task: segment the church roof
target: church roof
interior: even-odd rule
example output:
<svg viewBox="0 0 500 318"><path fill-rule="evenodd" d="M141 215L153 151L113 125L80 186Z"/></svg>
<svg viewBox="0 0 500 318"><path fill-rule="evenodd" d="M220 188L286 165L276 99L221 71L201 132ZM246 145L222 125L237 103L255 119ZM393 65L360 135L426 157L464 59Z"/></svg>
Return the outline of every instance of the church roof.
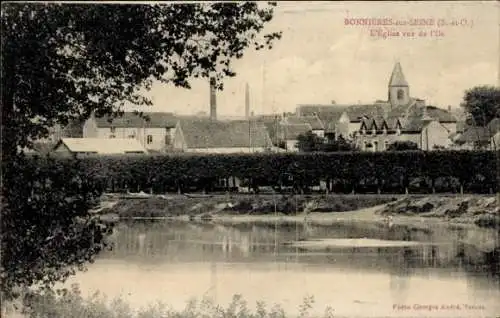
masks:
<svg viewBox="0 0 500 318"><path fill-rule="evenodd" d="M397 62L394 67L390 78L389 85L390 86L408 86L408 84L405 78L403 73L402 68L399 62Z"/></svg>
<svg viewBox="0 0 500 318"><path fill-rule="evenodd" d="M347 115L351 122L361 122L364 117L368 118L375 117L384 117L384 107L376 104L369 104L367 105L353 105L349 107L346 111Z"/></svg>

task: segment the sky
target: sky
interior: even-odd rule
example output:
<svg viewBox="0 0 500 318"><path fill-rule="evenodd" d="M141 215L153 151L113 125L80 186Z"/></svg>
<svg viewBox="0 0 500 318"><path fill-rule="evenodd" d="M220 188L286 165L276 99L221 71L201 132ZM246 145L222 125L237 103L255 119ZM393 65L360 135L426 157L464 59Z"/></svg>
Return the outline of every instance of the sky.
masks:
<svg viewBox="0 0 500 318"><path fill-rule="evenodd" d="M426 100L427 104L445 108L449 106L458 107L466 89L479 85L499 85L500 41L500 4L493 1L463 1L445 2L279 2L273 20L266 26L265 31L283 31L283 36L271 50L255 51L249 47L243 58L234 61L233 68L237 75L224 81L224 90L217 93L217 112L219 116L245 116L245 83L250 87L250 108L256 115L294 111L298 104L328 104L333 100L338 104L371 103L378 99L386 100L389 77L396 60L401 63L404 75L410 86L410 96ZM207 81L192 81L192 89L177 88L156 82L149 93L144 94L152 99L153 105L148 111L174 112L178 114L192 114L209 111L209 90ZM345 25L345 18L391 18L393 22L411 19L435 19L432 26L377 26ZM380 37L376 30L385 30L393 34L397 32L399 36ZM435 26L440 20L449 24L455 21L462 25ZM430 31L439 31L440 37L435 34ZM408 35L412 30L416 36Z"/></svg>

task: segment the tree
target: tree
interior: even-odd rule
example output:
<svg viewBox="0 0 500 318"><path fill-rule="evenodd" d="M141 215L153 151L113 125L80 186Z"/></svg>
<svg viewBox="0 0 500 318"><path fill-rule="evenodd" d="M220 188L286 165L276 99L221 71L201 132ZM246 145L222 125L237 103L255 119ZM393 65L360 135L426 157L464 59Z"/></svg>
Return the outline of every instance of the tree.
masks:
<svg viewBox="0 0 500 318"><path fill-rule="evenodd" d="M358 149L354 143L350 141L345 139L342 135L339 135L337 139L329 140L325 143L322 145L323 151L327 152L342 151L354 151L358 150Z"/></svg>
<svg viewBox="0 0 500 318"><path fill-rule="evenodd" d="M309 131L304 134L300 134L297 138L297 148L302 152L306 152L321 151L321 144L323 144L323 139L318 136L311 131Z"/></svg>
<svg viewBox="0 0 500 318"><path fill-rule="evenodd" d="M298 149L303 152L310 152L319 151L324 152L347 151L354 151L358 148L350 142L345 139L341 136L335 140L326 140L309 131L305 134L299 135L297 145Z"/></svg>
<svg viewBox="0 0 500 318"><path fill-rule="evenodd" d="M242 57L245 49L252 45L259 50L266 47L270 48L281 33L272 33L259 36L265 24L273 18L273 3L264 7L252 2L235 3L200 3L184 5L161 4L143 5L110 5L10 3L2 6L1 14L2 24L2 149L4 154L18 146L30 146L30 140L45 136L48 128L58 123L65 126L70 119L87 118L94 110L97 116L118 114L127 101L137 106L151 103L140 94L141 89L149 89L155 80L189 89L191 78L214 78L217 88L222 89L222 77L236 75L231 68L231 60Z"/></svg>
<svg viewBox="0 0 500 318"><path fill-rule="evenodd" d="M409 141L396 141L388 145L387 150L388 151L396 151L413 150L417 150L419 149L417 144L413 142Z"/></svg>
<svg viewBox="0 0 500 318"><path fill-rule="evenodd" d="M500 117L500 88L492 86L478 86L470 89L465 92L461 106L463 107L465 111L471 115L472 126L486 126L492 119Z"/></svg>
<svg viewBox="0 0 500 318"><path fill-rule="evenodd" d="M230 61L242 57L244 50L252 46L256 49L270 48L281 35L280 31L262 35L263 28L273 17L273 2L264 7L253 2L223 3L124 5L9 3L1 7L2 39L2 59L1 63L2 83L2 123L1 127L2 169L2 292L7 296L16 285L28 285L39 282L49 284L66 277L77 267L92 259L104 246L103 239L109 228L97 226L98 221L88 213L91 203L102 191L91 176L85 178L79 175L78 168L69 163L62 168L53 162L39 164L46 167L43 174L23 154L22 149L32 147L34 140L47 136L49 128L57 124L64 126L72 120L86 120L94 111L96 116L119 115L127 102L137 105L151 105L139 92L149 89L154 81L189 88L191 78L207 78L214 79L217 89L223 89L222 78L235 75Z"/></svg>

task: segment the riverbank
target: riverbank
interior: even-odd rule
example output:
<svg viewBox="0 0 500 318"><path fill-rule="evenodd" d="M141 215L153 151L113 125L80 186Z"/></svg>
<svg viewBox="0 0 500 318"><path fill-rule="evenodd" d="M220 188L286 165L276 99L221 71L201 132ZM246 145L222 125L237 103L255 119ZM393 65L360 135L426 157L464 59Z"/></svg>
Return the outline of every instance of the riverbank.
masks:
<svg viewBox="0 0 500 318"><path fill-rule="evenodd" d="M170 218L192 220L209 220L221 222L290 222L305 221L321 224L343 221L373 222L378 223L388 222L388 215L392 224L423 226L441 223L466 225L493 228L500 226L500 211L498 199L494 196L482 195L416 195L408 196L386 195L245 195L239 194L187 196L183 195L163 195L149 196L145 194L129 195L110 195L104 196L99 208L94 212L103 215L110 215L120 219L155 219Z"/></svg>

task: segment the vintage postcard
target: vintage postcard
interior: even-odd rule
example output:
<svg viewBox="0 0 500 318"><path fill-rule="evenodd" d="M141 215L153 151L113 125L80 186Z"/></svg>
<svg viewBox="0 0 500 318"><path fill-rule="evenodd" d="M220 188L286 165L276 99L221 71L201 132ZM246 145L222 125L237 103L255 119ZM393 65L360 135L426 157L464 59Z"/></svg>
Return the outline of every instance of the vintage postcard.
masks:
<svg viewBox="0 0 500 318"><path fill-rule="evenodd" d="M177 2L51 1L47 2L3 2L1 9L2 31L2 317L359 317L500 318L500 7L497 1L389 1Z"/></svg>

